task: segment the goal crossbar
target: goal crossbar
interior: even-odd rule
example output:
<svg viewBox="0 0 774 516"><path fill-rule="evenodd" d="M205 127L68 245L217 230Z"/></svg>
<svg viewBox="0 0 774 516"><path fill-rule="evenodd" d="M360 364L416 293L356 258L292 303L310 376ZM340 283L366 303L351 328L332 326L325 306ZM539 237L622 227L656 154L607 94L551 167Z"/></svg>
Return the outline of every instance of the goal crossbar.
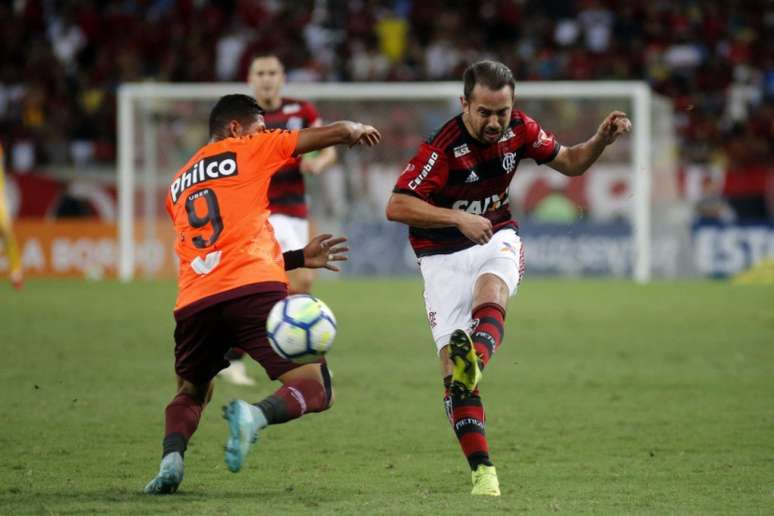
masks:
<svg viewBox="0 0 774 516"><path fill-rule="evenodd" d="M557 81L553 82L527 82L516 84L516 98L628 98L633 106L632 119L633 156L632 160L633 186L633 278L641 284L651 280L651 218L650 207L651 185L650 141L652 93L647 83L639 81ZM120 86L118 96L118 166L117 183L119 214L118 221L119 256L118 275L122 281L132 281L135 273L134 225L135 199L134 165L136 161L135 122L133 115L133 103L161 99L217 99L224 95L236 93L251 94L245 83L149 83L127 83ZM316 101L341 99L356 100L458 99L462 93L462 84L457 82L389 83L370 82L366 83L295 83L284 86L283 94Z"/></svg>

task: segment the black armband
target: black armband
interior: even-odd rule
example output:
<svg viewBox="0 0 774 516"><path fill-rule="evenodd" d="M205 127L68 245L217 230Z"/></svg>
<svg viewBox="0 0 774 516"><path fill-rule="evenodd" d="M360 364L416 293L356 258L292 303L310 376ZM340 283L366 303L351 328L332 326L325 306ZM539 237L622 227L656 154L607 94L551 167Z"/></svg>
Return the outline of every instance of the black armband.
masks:
<svg viewBox="0 0 774 516"><path fill-rule="evenodd" d="M304 253L302 248L297 250L288 251L283 253L284 265L285 270L288 271L295 269L304 267Z"/></svg>

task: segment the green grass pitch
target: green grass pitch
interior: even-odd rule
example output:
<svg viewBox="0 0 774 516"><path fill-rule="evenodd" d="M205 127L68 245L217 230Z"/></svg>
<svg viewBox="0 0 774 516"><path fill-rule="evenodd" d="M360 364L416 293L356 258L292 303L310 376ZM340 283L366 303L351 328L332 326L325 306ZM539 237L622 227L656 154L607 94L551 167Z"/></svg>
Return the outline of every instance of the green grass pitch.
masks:
<svg viewBox="0 0 774 516"><path fill-rule="evenodd" d="M238 388L220 384L186 455L185 479L178 494L164 497L146 497L141 488L157 472L163 428L163 408L174 392L171 313L175 284L59 281L31 281L19 295L0 284L0 514L491 514L774 514L774 288L742 287L716 282L658 283L642 287L627 282L527 280L510 304L504 345L494 358L480 385L488 417L488 437L504 495L498 499L471 499L469 470L443 414L440 376L421 301L421 283L412 280L319 282L314 291L330 305L339 320L339 335L330 356L338 400L331 411L267 429L239 475L228 472L222 460L226 429L219 407L236 396L255 402L275 389L255 366L250 371L261 378L258 388Z"/></svg>

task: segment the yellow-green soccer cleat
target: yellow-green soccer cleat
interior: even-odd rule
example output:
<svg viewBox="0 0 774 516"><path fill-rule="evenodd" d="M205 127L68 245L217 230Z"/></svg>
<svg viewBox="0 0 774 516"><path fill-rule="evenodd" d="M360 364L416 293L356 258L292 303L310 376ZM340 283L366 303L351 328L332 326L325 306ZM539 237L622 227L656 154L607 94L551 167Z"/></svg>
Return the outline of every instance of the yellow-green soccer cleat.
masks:
<svg viewBox="0 0 774 516"><path fill-rule="evenodd" d="M465 330L457 329L452 333L449 343L449 356L453 363L452 378L452 384L453 388L462 390L462 394L467 394L475 390L482 376L482 371L471 339L469 335Z"/></svg>
<svg viewBox="0 0 774 516"><path fill-rule="evenodd" d="M495 468L494 466L479 465L477 469L472 472L472 478L473 488L471 492L472 495L491 496L500 496L499 484Z"/></svg>

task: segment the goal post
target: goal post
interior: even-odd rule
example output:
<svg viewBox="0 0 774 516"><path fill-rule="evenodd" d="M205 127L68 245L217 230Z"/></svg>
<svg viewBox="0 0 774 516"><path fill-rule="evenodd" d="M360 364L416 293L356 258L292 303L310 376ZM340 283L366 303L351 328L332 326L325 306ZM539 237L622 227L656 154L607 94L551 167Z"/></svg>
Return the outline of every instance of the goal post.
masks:
<svg viewBox="0 0 774 516"><path fill-rule="evenodd" d="M160 149L161 141L169 130L159 126L165 124L177 128L180 140L184 140L187 127L206 125L206 114L214 101L226 94L250 92L245 83L123 83L118 91L118 163L117 186L119 211L118 222L119 253L118 272L120 280L131 281L138 271L138 239L146 238L156 229L159 213L158 190L189 157L182 154L164 158ZM664 157L674 153L673 148L655 148L653 113L657 113L656 104L660 103L660 129L673 132L671 106L653 94L645 81L559 81L554 82L521 82L516 85L516 107L524 103L553 102L544 114L537 115L529 108L523 108L547 129L555 132L562 143L569 145L581 142L581 138L563 140L563 130L554 128L560 120L564 121L563 111L575 113L579 134L584 133L583 139L590 137L601 120L597 112L610 105L628 112L634 125L624 157L619 158L618 166L630 173L631 191L629 221L631 228L631 266L628 273L636 282L647 283L653 275L652 181L654 156ZM379 126L378 116L390 117L389 109L398 109L404 119L414 115L441 121L458 113L462 84L456 82L394 83L294 83L284 86L283 96L305 99L317 103L324 119L346 118L359 119ZM437 111L430 114L419 112L419 107L431 103ZM595 111L586 118L577 114L592 103ZM370 106L382 108L381 114L368 112ZM665 138L670 147L674 147L674 135ZM207 141L199 129L200 145ZM401 122L401 131L406 132L408 122ZM673 159L666 167L674 169ZM349 166L343 158L341 167ZM382 145L390 145L388 137ZM666 173L674 177L675 170Z"/></svg>

